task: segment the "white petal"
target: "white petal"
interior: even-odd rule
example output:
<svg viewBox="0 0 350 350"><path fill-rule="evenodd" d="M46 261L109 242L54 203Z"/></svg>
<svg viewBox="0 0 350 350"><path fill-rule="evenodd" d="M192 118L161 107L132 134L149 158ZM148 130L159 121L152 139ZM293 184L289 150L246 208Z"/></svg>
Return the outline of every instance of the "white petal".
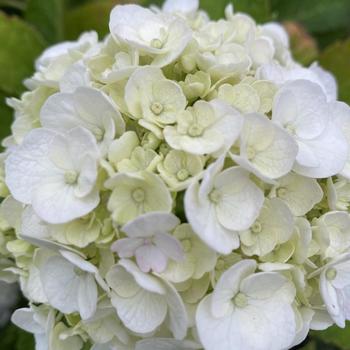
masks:
<svg viewBox="0 0 350 350"><path fill-rule="evenodd" d="M87 261L80 256L69 251L61 250L60 252L63 257L65 258L74 265L83 271L88 272L94 274L98 272L97 268L91 263Z"/></svg>
<svg viewBox="0 0 350 350"><path fill-rule="evenodd" d="M307 80L296 80L296 81L285 84L278 92L275 97L274 103L272 120L279 122L284 126L289 122L295 127L296 134L303 139L310 139L315 137L325 130L329 117L329 111L325 95L319 85ZM290 114L294 113L294 117Z"/></svg>
<svg viewBox="0 0 350 350"><path fill-rule="evenodd" d="M168 12L170 13L177 12L181 12L187 14L193 13L193 12L197 11L197 10L199 6L199 0L166 0L164 3L162 8L164 12Z"/></svg>
<svg viewBox="0 0 350 350"><path fill-rule="evenodd" d="M74 271L75 266L60 256L54 256L49 259L43 267L41 267L41 278L44 290L50 304L62 312L68 314L79 311L78 299L77 295L79 290L80 278Z"/></svg>
<svg viewBox="0 0 350 350"><path fill-rule="evenodd" d="M81 276L79 285L78 294L78 299L79 311L82 319L87 319L93 316L96 311L98 293L96 283L93 276L90 274L86 274Z"/></svg>
<svg viewBox="0 0 350 350"><path fill-rule="evenodd" d="M20 309L16 309L11 318L11 320L14 324L28 332L40 334L41 333L45 333L45 329L40 324L36 322L34 317L35 315L34 311L29 308L22 308Z"/></svg>
<svg viewBox="0 0 350 350"><path fill-rule="evenodd" d="M233 310L232 298L239 292L240 288L241 281L250 275L253 274L256 269L257 265L254 260L242 260L234 265L223 273L216 285L213 293L212 298L211 311L214 317L218 318L223 317L232 312Z"/></svg>
<svg viewBox="0 0 350 350"><path fill-rule="evenodd" d="M32 192L36 189L40 182L41 178L51 178L54 182L60 176L61 171L55 167L52 163L48 161L48 147L52 140L57 134L56 132L45 129L35 129L28 133L22 144L13 150L5 161L6 183L14 198L25 204L30 204L32 200Z"/></svg>
<svg viewBox="0 0 350 350"><path fill-rule="evenodd" d="M141 270L141 271L146 273L152 270L158 273L162 273L166 269L167 263L167 257L158 247L151 244L146 244L136 249L135 254L136 259L137 263Z"/></svg>
<svg viewBox="0 0 350 350"><path fill-rule="evenodd" d="M118 262L118 266L119 265L126 269L134 278L137 283L143 288L148 291L162 295L166 293L163 285L158 279L153 276L149 274L144 273L140 271L136 264L130 260L124 259L123 259Z"/></svg>
<svg viewBox="0 0 350 350"><path fill-rule="evenodd" d="M121 258L129 258L133 256L134 256L136 249L140 247L143 243L145 241L141 238L121 238L123 239L119 239L113 243L112 248L111 246L112 251L116 252Z"/></svg>
<svg viewBox="0 0 350 350"><path fill-rule="evenodd" d="M249 228L258 216L264 200L262 191L249 179L249 173L239 167L232 167L225 170L215 178L215 188L220 191L222 197L216 206L216 212L218 220L226 229L237 231Z"/></svg>
<svg viewBox="0 0 350 350"><path fill-rule="evenodd" d="M186 216L194 231L198 236L202 240L210 247L216 251L224 254L228 254L239 246L239 240L237 232L226 229L218 222L216 215L215 208L211 205L209 201L201 203L198 199L199 186L198 183L194 182L188 188L185 195L185 206Z"/></svg>
<svg viewBox="0 0 350 350"><path fill-rule="evenodd" d="M153 338L149 339L139 340L136 344L135 350L182 350L201 349L201 346L193 342L189 341L182 341L166 338Z"/></svg>
<svg viewBox="0 0 350 350"><path fill-rule="evenodd" d="M303 143L310 148L319 162L319 165L315 167L314 166L308 167L297 163L294 168L297 173L308 177L323 178L332 176L342 171L347 161L349 149L349 145L342 132L333 122L330 122L323 133L317 138L310 140L303 140Z"/></svg>
<svg viewBox="0 0 350 350"><path fill-rule="evenodd" d="M154 240L154 242L159 249L167 256L173 260L178 261L180 261L184 259L184 254L182 246L180 242L173 236L167 233L162 233L164 234L159 234L155 235Z"/></svg>
<svg viewBox="0 0 350 350"><path fill-rule="evenodd" d="M121 298L116 294L112 294L112 303L116 309L119 317L126 327L130 329L131 331L139 333L148 333L153 331L162 324L166 316L167 310L167 304L164 297L147 291L142 289L140 289L135 296L127 298Z"/></svg>
<svg viewBox="0 0 350 350"><path fill-rule="evenodd" d="M166 295L166 299L168 306L167 323L175 339L181 339L185 338L189 324L187 313L183 302L180 296L173 285L164 279L163 280L167 292Z"/></svg>
<svg viewBox="0 0 350 350"><path fill-rule="evenodd" d="M162 212L151 212L138 216L137 218L123 226L121 230L127 234L128 236L133 238L138 237L147 237L155 235L161 233L169 232L173 230L181 221L174 215L170 213Z"/></svg>

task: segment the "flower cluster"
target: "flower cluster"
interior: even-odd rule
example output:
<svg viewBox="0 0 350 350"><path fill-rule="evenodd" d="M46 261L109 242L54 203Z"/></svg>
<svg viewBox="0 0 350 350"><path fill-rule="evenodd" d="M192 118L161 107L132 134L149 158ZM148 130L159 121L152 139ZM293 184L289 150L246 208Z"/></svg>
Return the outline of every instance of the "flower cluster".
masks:
<svg viewBox="0 0 350 350"><path fill-rule="evenodd" d="M211 21L195 0L167 0L162 8L147 9L136 5L115 6L110 16L110 34L101 42L94 32L85 33L76 42L67 42L48 48L36 62L36 73L25 82L29 90L20 98L7 101L16 110L11 135L3 142L6 149L1 156L0 195L4 197L0 209L0 279L8 282L19 281L23 293L29 301L29 307L17 310L12 317L14 323L35 335L37 349L150 350L158 349L255 350L279 350L291 348L304 340L310 329L323 330L334 323L343 328L350 317L350 160L350 107L338 100L335 79L316 64L304 69L292 59L286 32L276 22L258 26L249 16L226 9L226 19Z"/></svg>

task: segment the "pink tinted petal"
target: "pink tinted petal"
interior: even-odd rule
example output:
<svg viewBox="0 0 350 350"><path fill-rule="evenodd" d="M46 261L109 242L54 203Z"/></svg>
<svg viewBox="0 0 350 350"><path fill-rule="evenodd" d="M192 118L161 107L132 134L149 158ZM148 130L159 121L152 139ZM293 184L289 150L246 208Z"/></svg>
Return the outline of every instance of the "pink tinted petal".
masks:
<svg viewBox="0 0 350 350"><path fill-rule="evenodd" d="M167 265L167 258L155 245L148 244L138 248L135 252L136 261L141 270L146 273L152 270L158 273L162 273L166 269Z"/></svg>
<svg viewBox="0 0 350 350"><path fill-rule="evenodd" d="M159 234L155 235L154 240L153 240L156 246L168 257L176 261L180 261L184 259L184 252L181 244L176 238L171 235L167 233L161 233L163 234Z"/></svg>
<svg viewBox="0 0 350 350"><path fill-rule="evenodd" d="M131 238L122 238L124 239L120 239L113 243L113 244L111 248L112 251L117 253L121 258L129 258L133 256L134 256L136 249L137 249L143 245L143 239Z"/></svg>

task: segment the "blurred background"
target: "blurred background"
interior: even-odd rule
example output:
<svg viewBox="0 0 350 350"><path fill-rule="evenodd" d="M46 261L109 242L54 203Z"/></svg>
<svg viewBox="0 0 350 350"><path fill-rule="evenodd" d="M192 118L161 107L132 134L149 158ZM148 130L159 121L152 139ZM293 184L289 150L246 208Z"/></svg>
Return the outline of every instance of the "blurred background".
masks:
<svg viewBox="0 0 350 350"><path fill-rule="evenodd" d="M144 5L156 4L160 6L164 0L141 0L137 1L107 0L0 0L0 140L9 134L12 117L11 109L5 105L5 97L18 96L25 90L22 81L33 73L35 58L48 46L64 40L75 40L84 30L96 30L102 39L108 32L109 11L118 3L135 2ZM282 23L290 34L292 50L295 58L307 67L315 59L325 68L331 71L337 77L339 88L339 99L350 104L350 0L233 0L235 12L247 12L259 23L270 21L277 21ZM25 305L26 301L16 296L12 285L9 290L0 281L0 350L34 350L34 344L31 336L7 322L11 310L6 310L7 305L14 305L12 309ZM309 350L350 350L350 324L343 330L334 327L322 332L312 332L307 339L298 349ZM226 0L200 0L202 9L206 10L214 20L223 17L225 6L232 1Z"/></svg>

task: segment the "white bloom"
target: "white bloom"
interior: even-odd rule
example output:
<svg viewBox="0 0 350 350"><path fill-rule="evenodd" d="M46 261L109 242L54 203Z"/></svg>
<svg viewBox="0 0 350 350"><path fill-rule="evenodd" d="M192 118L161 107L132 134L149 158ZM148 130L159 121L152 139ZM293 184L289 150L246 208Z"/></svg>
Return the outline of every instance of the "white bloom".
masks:
<svg viewBox="0 0 350 350"><path fill-rule="evenodd" d="M176 82L166 79L160 69L155 67L140 67L131 75L125 88L125 101L129 112L132 118L138 120L141 125L152 130L152 125L163 127L168 124L173 124L176 120L177 114L185 109L187 102L181 88ZM159 137L162 138L161 131Z"/></svg>
<svg viewBox="0 0 350 350"><path fill-rule="evenodd" d="M210 247L223 254L228 254L234 249L239 248L239 240L237 231L249 228L258 216L264 200L263 192L249 179L249 174L243 169L239 167L231 167L221 172L225 158L221 157L205 171L202 183L200 184L196 181L192 183L186 191L185 200L185 209L187 218L195 233Z"/></svg>
<svg viewBox="0 0 350 350"><path fill-rule="evenodd" d="M296 319L297 327L296 331L296 335L293 342L288 348L289 349L298 345L303 342L306 338L308 334L310 329L310 325L315 314L315 311L308 307L300 307L299 309L295 308Z"/></svg>
<svg viewBox="0 0 350 350"><path fill-rule="evenodd" d="M163 5L162 9L164 12L171 13L178 13L176 12L187 14L191 14L195 13L198 9L199 5L199 0L166 0Z"/></svg>
<svg viewBox="0 0 350 350"><path fill-rule="evenodd" d="M44 128L32 130L25 138L22 144L12 151L6 161L6 182L14 198L25 204L32 204L35 211L43 220L52 223L63 223L85 215L94 209L99 204L99 195L95 185L97 174L97 162L99 158L99 153L96 142L91 133L79 127L63 134Z"/></svg>
<svg viewBox="0 0 350 350"><path fill-rule="evenodd" d="M196 307L198 303L207 293L211 282L209 273L205 273L200 279L189 279L183 282L176 283L176 288L179 292L187 308L191 308ZM195 326L194 316L193 312L191 312L191 325ZM196 311L193 308L192 311Z"/></svg>
<svg viewBox="0 0 350 350"><path fill-rule="evenodd" d="M68 68L65 73L62 77L59 83L60 92L67 93L73 93L77 89L83 87L92 87L92 83L90 74L87 66L80 61L78 61Z"/></svg>
<svg viewBox="0 0 350 350"><path fill-rule="evenodd" d="M240 156L232 155L234 161L252 173L266 181L278 178L287 174L293 167L298 150L296 143L288 133L272 122L265 116L258 114L249 114L245 116L245 123L240 138Z"/></svg>
<svg viewBox="0 0 350 350"><path fill-rule="evenodd" d="M39 267L40 273L40 278L49 303L54 307L64 313L70 314L78 311L82 319L88 319L95 313L97 303L98 293L96 281L105 289L108 289L99 275L97 268L89 262L71 252L61 251L61 255L53 255L46 260L42 261Z"/></svg>
<svg viewBox="0 0 350 350"><path fill-rule="evenodd" d="M236 43L229 43L231 44L226 44L218 48L213 52L207 51L203 53L199 53L197 57L197 62L198 66L201 70L209 73L213 80L217 81L223 78L231 76L238 76L247 72L251 65L251 60L246 50L243 46ZM205 26L202 30L204 36L209 35Z"/></svg>
<svg viewBox="0 0 350 350"><path fill-rule="evenodd" d="M292 63L292 59L291 54L289 46L289 39L288 34L283 26L279 24L274 22L270 22L265 24L261 26L261 32L263 36L268 37L272 39L275 51L275 58L281 63L287 66Z"/></svg>
<svg viewBox="0 0 350 350"><path fill-rule="evenodd" d="M337 174L343 169L348 156L348 143L341 130L331 118L331 111L330 106L327 102L326 97L319 85L306 80L298 80L287 84L278 91L275 97L274 103L272 120L278 123L288 131L295 139L298 145L299 149L294 170L298 173L307 177L322 178L331 176Z"/></svg>
<svg viewBox="0 0 350 350"><path fill-rule="evenodd" d="M62 350L66 349L75 350L80 350L83 345L83 340L78 336L62 334L68 329L62 322L55 324L55 310L44 305L37 306L31 305L31 308L24 308L16 310L12 317L12 322L19 327L30 333L34 334L36 345L36 350L44 350L48 349L57 350Z"/></svg>
<svg viewBox="0 0 350 350"><path fill-rule="evenodd" d="M194 342L185 340L180 340L161 338L151 338L149 339L140 340L136 345L135 350L186 350L201 349L200 345Z"/></svg>
<svg viewBox="0 0 350 350"><path fill-rule="evenodd" d="M275 54L275 49L273 41L270 37L266 36L262 36L254 38L250 35L246 44L248 53L252 61L252 65L255 69L260 66L272 62L273 58Z"/></svg>
<svg viewBox="0 0 350 350"><path fill-rule="evenodd" d="M119 173L112 178L106 181L106 187L113 190L108 202L108 208L112 213L112 218L119 224L123 225L134 219L144 213L157 211L170 212L172 205L172 199L169 190L159 176L153 173L145 171L138 173Z"/></svg>
<svg viewBox="0 0 350 350"><path fill-rule="evenodd" d="M134 255L141 271L148 272L151 270L160 273L166 269L169 259L177 261L181 261L184 257L182 248L180 242L169 233L181 222L175 215L167 213L156 212L154 213L148 213L139 216L122 227L121 231L126 233L128 238L118 239L112 246L112 250L118 253L121 258L130 258Z"/></svg>
<svg viewBox="0 0 350 350"><path fill-rule="evenodd" d="M273 187L269 195L272 198L277 197L287 204L289 208L295 216L303 216L308 212L318 203L323 199L323 192L321 187L315 179L308 178L291 172L289 174L279 179L278 184Z"/></svg>
<svg viewBox="0 0 350 350"><path fill-rule="evenodd" d="M104 83L112 83L120 81L129 77L139 64L139 52L117 41L109 34L103 43L100 51L95 55L87 60L87 67L91 74L95 79Z"/></svg>
<svg viewBox="0 0 350 350"><path fill-rule="evenodd" d="M191 154L181 151L171 150L166 156L163 162L159 163L157 167L161 177L166 182L169 187L171 191L181 191L187 188L195 176L199 175L202 171L204 166L204 161L202 157Z"/></svg>
<svg viewBox="0 0 350 350"><path fill-rule="evenodd" d="M110 303L108 298L104 298L99 303L95 314L90 318L82 321L81 327L86 331L93 341L98 344L99 343L105 344L112 341L120 343L120 347L128 345L131 341L131 337L126 329L118 317L115 309Z"/></svg>
<svg viewBox="0 0 350 350"><path fill-rule="evenodd" d="M215 287L214 292L203 299L197 308L196 320L200 339L206 350L226 350L234 347L238 349L261 350L267 349L278 350L289 347L295 337L296 331L295 316L292 306L295 296L295 288L288 280L279 273L269 272L254 273L256 266L256 262L252 260L243 260L232 267L223 274Z"/></svg>
<svg viewBox="0 0 350 350"><path fill-rule="evenodd" d="M213 270L217 260L216 253L200 240L194 232L189 224L182 224L177 227L173 233L173 236L181 243L184 254L184 259L181 261L170 261L166 270L164 271L163 276L168 280L175 283L182 282L191 278L197 280L203 277L204 274Z"/></svg>
<svg viewBox="0 0 350 350"><path fill-rule="evenodd" d="M327 197L329 208L332 210L336 210L347 211L350 204L350 182L343 178L338 178L333 181L332 178L327 178Z"/></svg>
<svg viewBox="0 0 350 350"><path fill-rule="evenodd" d="M260 98L258 93L253 87L248 84L244 83L233 85L228 84L224 84L219 87L218 94L218 98L228 103L243 113L249 113L258 112L260 105Z"/></svg>
<svg viewBox="0 0 350 350"><path fill-rule="evenodd" d="M123 259L107 273L106 279L112 290L111 299L113 305L116 309L119 317L126 327L135 332L145 334L149 333L153 331L164 322L165 318L168 317L168 325L173 334L176 339L183 339L186 335L188 324L187 315L182 300L172 285L165 281L149 274L144 273L130 260Z"/></svg>
<svg viewBox="0 0 350 350"><path fill-rule="evenodd" d="M342 131L347 141L348 145L350 145L350 107L343 102L339 102L335 101L331 105L332 116L335 122ZM340 171L340 175L341 175L350 180L350 151L344 168Z"/></svg>
<svg viewBox="0 0 350 350"><path fill-rule="evenodd" d="M320 291L328 312L336 324L344 329L346 320L350 320L350 307L349 309L350 301L350 263L349 256L345 255L328 264L324 267L320 276Z"/></svg>
<svg viewBox="0 0 350 350"><path fill-rule="evenodd" d="M239 112L224 102L219 100L212 100L211 102L199 101L194 104L193 107L189 107L183 112L178 114L177 119L177 124L174 126L167 126L164 130L164 137L171 147L177 150L182 150L189 153L198 155L211 154L217 157L228 150L238 137L242 127L243 119Z"/></svg>
<svg viewBox="0 0 350 350"><path fill-rule="evenodd" d="M122 6L116 6L111 12L109 28L114 37L123 42L138 50L143 54L149 55L153 57L152 65L163 67L171 63L179 57L191 39L192 33L185 21L180 18L161 14L156 14L149 10L137 5L126 5Z"/></svg>
<svg viewBox="0 0 350 350"><path fill-rule="evenodd" d="M58 86L61 79L72 64L80 60L82 57L90 55L96 48L98 40L98 36L96 32L88 32L82 34L77 41L65 42L52 46L44 51L42 55L37 60L35 64L37 71L34 75L33 78L27 81L27 85L33 85L41 84L54 87Z"/></svg>
<svg viewBox="0 0 350 350"><path fill-rule="evenodd" d="M335 100L337 95L337 86L335 78L329 72L325 71L316 64L314 64L309 68L304 68L299 66L294 63L290 64L291 67L285 67L281 66L276 63L268 63L270 64L265 64L258 68L256 74L257 78L271 81L280 86L293 81L302 79L307 80L314 83L319 85L323 91L327 98L327 102L331 102Z"/></svg>
<svg viewBox="0 0 350 350"><path fill-rule="evenodd" d="M40 86L32 91L28 91L23 94L20 99L12 98L6 100L7 104L14 109L14 115L15 119L11 126L14 141L18 144L22 143L23 139L32 129L40 126L39 114L42 106L50 95L57 91L53 88L51 88L44 86Z"/></svg>
<svg viewBox="0 0 350 350"><path fill-rule="evenodd" d="M48 98L41 110L40 117L42 126L49 129L60 132L66 132L78 126L82 127L90 131L94 135L103 155L107 153L110 144L114 138L122 135L125 130L125 124L119 112L114 105L111 100L100 91L86 87L80 87L72 93L57 93Z"/></svg>
<svg viewBox="0 0 350 350"><path fill-rule="evenodd" d="M312 229L310 224L307 219L301 217L297 217L299 218L295 218L295 223L294 232L292 238L294 241L294 250L292 259L295 263L300 264L304 263L308 257L310 245L312 241Z"/></svg>
<svg viewBox="0 0 350 350"><path fill-rule="evenodd" d="M341 254L347 252L350 247L350 216L347 212L339 211L330 211L323 215L319 218L313 223L314 229L313 231L315 240L317 241L321 249L321 255L325 258L336 258Z"/></svg>
<svg viewBox="0 0 350 350"><path fill-rule="evenodd" d="M157 168L158 163L162 160L162 156L157 154L154 150L150 149L146 149L141 147L136 147L132 152L129 159L124 159L117 164L117 171L122 172L131 173L140 171L145 170L152 172Z"/></svg>
<svg viewBox="0 0 350 350"><path fill-rule="evenodd" d="M259 216L257 219L248 230L240 232L241 247L244 253L249 256L254 255L262 256L271 252L277 244L285 243L289 240L293 232L294 224L294 219L292 214L288 207L279 199L276 198L272 199L266 199L262 208Z"/></svg>

